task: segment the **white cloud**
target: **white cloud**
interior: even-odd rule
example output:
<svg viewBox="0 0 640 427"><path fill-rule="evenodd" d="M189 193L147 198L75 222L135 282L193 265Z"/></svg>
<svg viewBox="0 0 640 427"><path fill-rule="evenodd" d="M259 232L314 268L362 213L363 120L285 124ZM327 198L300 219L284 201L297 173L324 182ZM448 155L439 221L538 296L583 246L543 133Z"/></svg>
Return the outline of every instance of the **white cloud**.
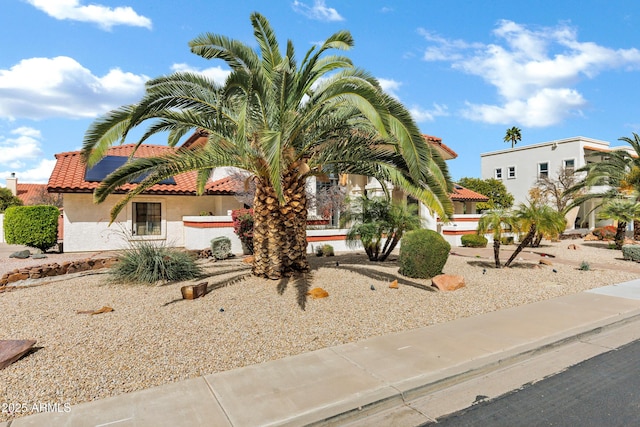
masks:
<svg viewBox="0 0 640 427"><path fill-rule="evenodd" d="M532 127L543 127L558 123L570 116L582 114L581 110L587 105L587 100L575 87L578 82L586 78L592 79L607 69L640 69L640 51L636 49L613 49L597 45L596 43L579 41L575 29L565 24L550 28L530 28L510 21L504 20L499 22L493 33L497 39L495 43L485 45L457 40L449 40L424 30L420 32L430 44L425 50L424 59L430 61L450 61L453 68L468 74L477 76L496 88L500 101L497 105L468 103L463 115L470 119L489 123L504 124L516 123Z"/></svg>
<svg viewBox="0 0 640 427"><path fill-rule="evenodd" d="M47 183L54 168L56 160L41 159L33 168L29 169L21 170L21 168L15 168L10 166L7 170L0 171L0 179L4 180L3 178L9 177L11 173L15 173L19 183L33 183L40 184ZM4 186L5 182L2 182L2 186Z"/></svg>
<svg viewBox="0 0 640 427"><path fill-rule="evenodd" d="M54 18L60 20L71 20L85 22L94 23L104 30L109 30L116 25L124 25L142 27L152 29L152 22L149 18L139 15L130 7L117 7L113 8L97 4L81 5L79 0L27 0L30 4Z"/></svg>
<svg viewBox="0 0 640 427"><path fill-rule="evenodd" d="M309 18L321 21L343 21L344 19L337 11L336 9L326 6L324 0L314 0L313 6L310 6L298 0L294 0L292 7L295 12L300 13Z"/></svg>
<svg viewBox="0 0 640 427"><path fill-rule="evenodd" d="M430 122L434 121L436 117L449 115L447 106L434 103L432 109L424 109L418 106L414 106L409 109L410 113L416 122L420 123L425 122Z"/></svg>
<svg viewBox="0 0 640 427"><path fill-rule="evenodd" d="M72 58L60 56L53 58L35 58L25 59L7 70L0 69L0 118L14 119L18 118L41 119L52 117L75 118L93 118L121 105L137 101L144 94L144 83L148 80L147 76L124 72L116 67L101 77L95 75Z"/></svg>
<svg viewBox="0 0 640 427"><path fill-rule="evenodd" d="M0 157L0 165L8 165L14 167L23 167L23 160L35 159L43 155L40 145L41 135L39 131L35 129L27 127L20 127L9 132L13 136L7 137L0 136L0 151L2 154Z"/></svg>
<svg viewBox="0 0 640 427"><path fill-rule="evenodd" d="M402 83L391 79L379 78L377 79L380 85L383 90L384 91L395 98L399 98L396 91L399 89L402 84Z"/></svg>
<svg viewBox="0 0 640 427"><path fill-rule="evenodd" d="M211 79L220 85L224 84L231 71L223 69L219 66L209 68L201 70L188 65L184 63L180 63L172 65L171 69L176 72L185 72L196 73L201 74Z"/></svg>

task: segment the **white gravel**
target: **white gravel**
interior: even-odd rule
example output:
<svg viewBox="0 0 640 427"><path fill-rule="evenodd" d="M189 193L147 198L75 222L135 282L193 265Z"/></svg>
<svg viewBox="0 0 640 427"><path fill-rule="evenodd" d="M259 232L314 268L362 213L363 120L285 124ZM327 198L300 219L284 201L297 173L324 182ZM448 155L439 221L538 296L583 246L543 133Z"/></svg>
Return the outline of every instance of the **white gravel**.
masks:
<svg viewBox="0 0 640 427"><path fill-rule="evenodd" d="M108 284L105 274L94 274L54 281L43 279L36 284L0 293L0 339L36 339L38 350L0 372L0 401L31 405L43 402L74 404L266 361L398 331L425 326L630 280L640 277L640 264L621 260L620 251L608 250L602 242L562 241L533 250L556 255L551 261L554 266L538 266L540 255L526 251L511 269L493 269L492 248L474 249L454 248L444 272L465 276L466 287L454 292L425 291L431 281L404 278L398 275L396 262L369 263L364 254L342 254L329 258L310 257L313 269L305 281L266 281L247 276L248 266L238 259L206 264L209 286L230 283L212 290L203 299L181 300L180 283L157 287L132 286ZM307 301L302 310L297 299L309 288L322 287L328 291L329 298ZM104 306L113 307L113 312L98 315L76 314L77 311L98 309ZM592 271L578 271L576 267L583 260L591 262ZM400 289L388 289L388 283L398 278ZM0 422L10 419L10 415L0 413ZM566 249L569 244L578 244L579 250Z"/></svg>

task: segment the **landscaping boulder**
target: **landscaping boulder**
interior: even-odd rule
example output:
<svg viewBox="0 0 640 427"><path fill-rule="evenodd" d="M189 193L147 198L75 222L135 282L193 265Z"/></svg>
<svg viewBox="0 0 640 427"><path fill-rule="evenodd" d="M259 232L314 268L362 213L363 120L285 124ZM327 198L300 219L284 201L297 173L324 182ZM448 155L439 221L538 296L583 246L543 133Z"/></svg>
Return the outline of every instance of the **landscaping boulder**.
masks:
<svg viewBox="0 0 640 427"><path fill-rule="evenodd" d="M463 287L465 287L464 277L459 275L440 274L432 278L432 285L441 291L453 291Z"/></svg>
<svg viewBox="0 0 640 427"><path fill-rule="evenodd" d="M13 253L9 255L9 258L13 258L24 259L28 258L32 255L31 254L29 250L21 250L23 251L18 251Z"/></svg>
<svg viewBox="0 0 640 427"><path fill-rule="evenodd" d="M308 295L315 299L324 298L329 296L328 292L325 290L321 288L314 288L307 292L307 296Z"/></svg>
<svg viewBox="0 0 640 427"><path fill-rule="evenodd" d="M552 266L553 264L552 262L546 259L540 259L539 262L539 264L547 265L548 266Z"/></svg>

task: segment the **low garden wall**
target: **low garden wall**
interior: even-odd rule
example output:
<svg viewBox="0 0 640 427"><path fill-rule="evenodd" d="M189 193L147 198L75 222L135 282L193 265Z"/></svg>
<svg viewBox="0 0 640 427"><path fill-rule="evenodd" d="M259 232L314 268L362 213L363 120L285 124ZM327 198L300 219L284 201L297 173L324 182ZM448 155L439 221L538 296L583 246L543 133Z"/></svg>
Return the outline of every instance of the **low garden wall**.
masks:
<svg viewBox="0 0 640 427"><path fill-rule="evenodd" d="M79 272L109 268L117 261L118 257L109 257L111 258L86 259L64 262L60 264L56 263L51 263L43 265L19 268L10 271L4 274L0 278L0 286L4 286L21 280L32 279L37 279L75 273Z"/></svg>

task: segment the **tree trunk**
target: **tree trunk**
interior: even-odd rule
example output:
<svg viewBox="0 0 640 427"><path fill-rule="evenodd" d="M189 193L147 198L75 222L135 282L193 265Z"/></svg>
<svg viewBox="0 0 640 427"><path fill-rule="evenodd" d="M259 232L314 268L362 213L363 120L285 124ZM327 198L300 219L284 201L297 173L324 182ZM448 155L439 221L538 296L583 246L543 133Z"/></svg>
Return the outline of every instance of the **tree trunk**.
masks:
<svg viewBox="0 0 640 427"><path fill-rule="evenodd" d="M307 245L306 235L307 203L305 188L305 180L294 173L289 173L283 177L284 203L280 204L273 187L260 180L257 181L254 203L254 234L253 238L254 254L253 274L257 276L272 279L278 279L291 276L297 273L309 271L306 251Z"/></svg>
<svg viewBox="0 0 640 427"><path fill-rule="evenodd" d="M528 233L513 253L505 264L505 267L509 267L510 265L517 256L532 240L536 234L537 226L534 224L532 224Z"/></svg>
<svg viewBox="0 0 640 427"><path fill-rule="evenodd" d="M626 227L627 223L622 221L618 221L616 232L616 234L614 238L615 246L618 250L622 249L624 242Z"/></svg>
<svg viewBox="0 0 640 427"><path fill-rule="evenodd" d="M500 259L500 246L501 244L500 239L495 239L494 237L493 245L495 264L496 268L501 268Z"/></svg>
<svg viewBox="0 0 640 427"><path fill-rule="evenodd" d="M634 220L633 223L633 229L634 227L633 234L633 239L636 240L640 240L640 221L636 220Z"/></svg>

